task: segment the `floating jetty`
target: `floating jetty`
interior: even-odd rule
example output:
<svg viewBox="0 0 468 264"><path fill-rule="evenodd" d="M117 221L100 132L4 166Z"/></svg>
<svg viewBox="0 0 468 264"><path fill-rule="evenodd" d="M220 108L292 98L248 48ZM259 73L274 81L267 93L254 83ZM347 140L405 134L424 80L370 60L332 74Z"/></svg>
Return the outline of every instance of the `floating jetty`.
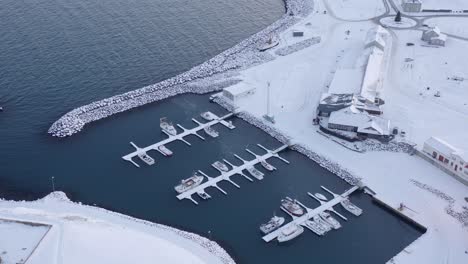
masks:
<svg viewBox="0 0 468 264"><path fill-rule="evenodd" d="M224 116L220 117L210 112L206 112L211 116L212 120L206 123L202 123L192 117L192 121L198 125L191 129L187 129L179 124L176 126L183 130L183 132L173 135L172 135L164 130L161 131L166 134L168 138L159 142L143 148L137 146L135 143L131 142L129 143L137 150L122 157L122 159L130 162L137 167L141 167L132 159L135 157L140 157L142 156L151 157L146 153L151 150L156 150L165 156L169 155L165 151L161 151L160 147L177 140L179 140L185 143L190 146L191 144L183 138L190 135L194 135L198 137L203 140L205 140L205 138L197 133L200 131L219 123L225 126L230 129L234 129L236 127L230 122L224 120L234 115L231 113Z"/></svg>
<svg viewBox="0 0 468 264"><path fill-rule="evenodd" d="M177 194L177 199L181 200L184 199L190 199L193 203L198 204L198 202L193 199L192 195L196 193L206 193L205 189L209 187L214 187L227 196L227 193L217 185L217 183L224 180L232 184L238 188L240 188L240 186L230 179L232 176L237 174L242 176L253 183L253 179L248 176L244 174L243 170L254 166L254 165L273 157L277 158L288 164L290 162L279 156L278 152L279 152L287 148L287 145L284 145L274 150L270 150L259 144L256 145L261 148L267 152L267 153L263 155L259 155L247 149L245 150L255 156L254 160L247 161L243 159L237 155L233 155L243 163L242 165L238 166L234 165L225 159L222 160L232 168L229 171L225 172L217 168L216 168L221 174L216 177L211 177L207 175L203 172L199 170L198 172L206 177L207 181L196 187L178 195Z"/></svg>
<svg viewBox="0 0 468 264"><path fill-rule="evenodd" d="M343 193L344 194L338 195L333 193L324 187L322 186L320 187L333 194L334 198L328 201L322 201L309 193L313 197L322 204L318 207L313 209L307 207L301 203L297 201L297 203L303 207L307 212L301 216L296 216L290 213L285 210L284 211L294 219L292 221L284 225L272 232L266 235L262 238L265 242L269 242L277 238L283 231L288 229L293 225L300 225L305 227L309 229L314 232L307 224L306 226L306 221L313 219L313 217L325 211L329 211L333 212L338 215L341 219L347 220L347 218L336 212L332 207L338 204L344 199L348 199L348 196L360 188L356 185Z"/></svg>

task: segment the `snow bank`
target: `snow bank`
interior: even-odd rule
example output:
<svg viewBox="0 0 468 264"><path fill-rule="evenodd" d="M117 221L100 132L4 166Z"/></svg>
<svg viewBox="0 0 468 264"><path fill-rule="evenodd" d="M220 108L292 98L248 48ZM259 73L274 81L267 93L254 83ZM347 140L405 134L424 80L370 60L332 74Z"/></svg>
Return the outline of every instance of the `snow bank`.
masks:
<svg viewBox="0 0 468 264"><path fill-rule="evenodd" d="M0 215L21 218L26 218L30 221L50 222L53 227L58 227L61 233L51 244L56 244L60 238L62 246L60 256L65 259L64 263L76 263L75 255L80 253L79 259L87 259L95 263L99 263L99 259L117 258L117 264L130 257L136 257L135 262L143 261L150 263L154 261L153 257L160 254L162 263L177 263L177 260L182 260L186 263L217 263L232 264L236 262L216 243L198 235L167 226L150 222L100 208L71 202L63 192L54 192L39 200L31 202L21 201L20 202L0 200ZM136 251L152 255L148 259L148 255L138 256L121 256L112 252L107 252L103 249L108 248L123 247L117 244L143 239L146 243L135 243L135 252L130 248L125 250L125 255L135 255ZM111 245L98 245L92 244L110 236L116 237L116 241L108 241ZM72 249L89 247L93 245L89 252L78 252ZM49 247L43 249L52 255L54 250ZM171 251L164 253L164 248ZM161 249L153 251L155 247ZM78 230L80 235L75 235Z"/></svg>
<svg viewBox="0 0 468 264"><path fill-rule="evenodd" d="M307 39L291 45L277 49L274 54L281 56L285 56L290 54L301 50L316 44L320 43L321 39L321 37L314 37Z"/></svg>
<svg viewBox="0 0 468 264"><path fill-rule="evenodd" d="M220 81L226 72L233 71L256 65L268 61L273 60L274 56L266 52L260 52L257 48L259 44L263 44L269 39L271 35L276 35L290 27L312 11L313 5L313 0L284 0L286 4L286 12L280 19L261 31L244 40L238 44L207 61L194 67L188 71L156 84L151 85L129 92L98 101L92 103L75 109L67 113L58 120L49 128L48 132L54 136L61 137L69 136L82 130L85 124L102 119L111 115L176 95L184 93L205 93L215 91L234 84L237 80L230 80ZM200 86L194 86L191 82L210 77L210 80L217 79L214 83L208 82L204 85Z"/></svg>

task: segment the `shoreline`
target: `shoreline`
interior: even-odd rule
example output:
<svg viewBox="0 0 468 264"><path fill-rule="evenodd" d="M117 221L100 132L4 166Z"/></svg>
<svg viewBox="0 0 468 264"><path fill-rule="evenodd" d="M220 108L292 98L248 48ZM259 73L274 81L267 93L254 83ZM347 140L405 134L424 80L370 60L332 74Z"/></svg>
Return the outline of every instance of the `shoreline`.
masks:
<svg viewBox="0 0 468 264"><path fill-rule="evenodd" d="M221 53L187 71L158 83L141 88L122 94L117 95L76 108L65 114L52 124L48 130L49 134L58 137L70 136L81 131L86 124L144 105L162 100L179 94L190 93L203 94L221 90L240 81L234 78L238 70L245 69L274 59L274 56L266 52L260 52L257 47L267 41L270 36L282 32L298 22L312 12L314 2L310 0L284 0L286 12L277 20L262 30Z"/></svg>

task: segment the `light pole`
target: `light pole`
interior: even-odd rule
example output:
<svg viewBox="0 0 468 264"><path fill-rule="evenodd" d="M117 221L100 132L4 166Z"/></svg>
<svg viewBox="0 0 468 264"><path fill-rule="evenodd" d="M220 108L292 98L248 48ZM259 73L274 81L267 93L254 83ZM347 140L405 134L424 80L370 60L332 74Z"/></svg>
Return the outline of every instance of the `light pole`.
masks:
<svg viewBox="0 0 468 264"><path fill-rule="evenodd" d="M54 177L55 176L52 176L51 179L52 187L54 193L55 191Z"/></svg>

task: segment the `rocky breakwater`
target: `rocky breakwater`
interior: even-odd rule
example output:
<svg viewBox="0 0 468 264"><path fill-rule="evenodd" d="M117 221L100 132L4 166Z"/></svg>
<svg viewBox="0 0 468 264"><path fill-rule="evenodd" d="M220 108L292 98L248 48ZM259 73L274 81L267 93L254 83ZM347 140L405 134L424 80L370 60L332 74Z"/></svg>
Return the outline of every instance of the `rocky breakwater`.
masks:
<svg viewBox="0 0 468 264"><path fill-rule="evenodd" d="M201 94L216 91L241 81L234 78L237 71L274 59L275 56L267 52L259 52L258 47L263 44L273 35L278 34L293 25L311 12L313 5L313 0L285 0L286 12L281 18L266 28L248 38L231 48L181 74L156 84L150 85L142 88L85 105L66 113L49 128L48 133L58 137L70 136L82 130L86 124L140 106L183 93L196 93Z"/></svg>

